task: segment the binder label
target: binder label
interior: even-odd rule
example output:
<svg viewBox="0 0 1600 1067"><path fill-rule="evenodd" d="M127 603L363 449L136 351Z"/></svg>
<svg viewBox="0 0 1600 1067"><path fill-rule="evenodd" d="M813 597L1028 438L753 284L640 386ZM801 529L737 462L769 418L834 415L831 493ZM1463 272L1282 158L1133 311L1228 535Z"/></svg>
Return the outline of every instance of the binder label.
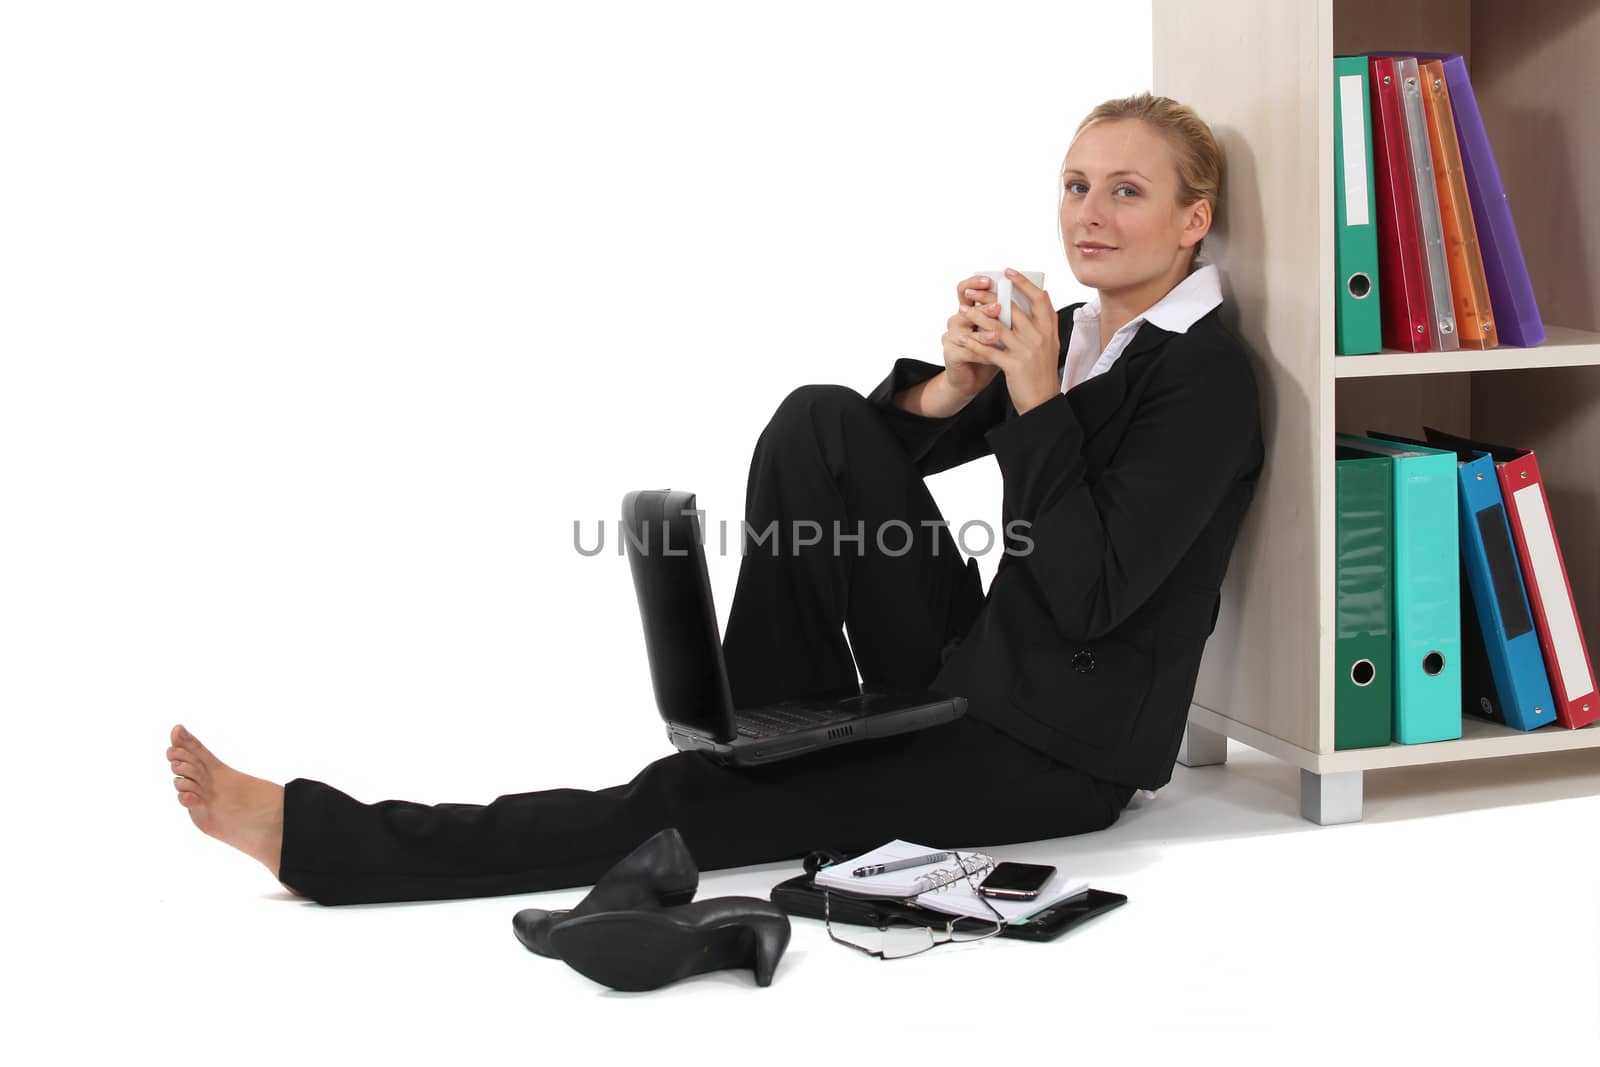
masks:
<svg viewBox="0 0 1600 1067"><path fill-rule="evenodd" d="M1341 134L1343 145L1345 208L1346 224L1352 226L1371 224L1368 209L1370 198L1367 183L1367 161L1365 127L1366 108L1362 97L1366 78L1361 75L1347 75L1339 78Z"/></svg>
<svg viewBox="0 0 1600 1067"><path fill-rule="evenodd" d="M1521 519L1529 557L1541 596L1561 678L1560 682L1566 703L1570 703L1585 695L1588 690L1588 679L1576 617L1556 550L1554 537L1540 484L1534 484L1514 492L1514 500ZM1582 685L1585 689L1574 692L1574 685Z"/></svg>

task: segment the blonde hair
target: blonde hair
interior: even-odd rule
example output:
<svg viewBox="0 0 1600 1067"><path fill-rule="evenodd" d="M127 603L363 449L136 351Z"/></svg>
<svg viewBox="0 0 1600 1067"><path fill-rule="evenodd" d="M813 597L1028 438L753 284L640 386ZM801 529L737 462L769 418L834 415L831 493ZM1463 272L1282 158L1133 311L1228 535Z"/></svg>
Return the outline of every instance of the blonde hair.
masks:
<svg viewBox="0 0 1600 1067"><path fill-rule="evenodd" d="M1087 129L1098 124L1125 119L1141 120L1164 137L1170 148L1178 180L1177 201L1185 208L1205 199L1210 205L1214 225L1219 205L1223 160L1221 151L1209 127L1192 108L1170 98L1146 93L1107 101L1095 107L1080 123L1073 136L1074 141ZM1204 238L1191 249L1190 270L1195 270L1204 242Z"/></svg>

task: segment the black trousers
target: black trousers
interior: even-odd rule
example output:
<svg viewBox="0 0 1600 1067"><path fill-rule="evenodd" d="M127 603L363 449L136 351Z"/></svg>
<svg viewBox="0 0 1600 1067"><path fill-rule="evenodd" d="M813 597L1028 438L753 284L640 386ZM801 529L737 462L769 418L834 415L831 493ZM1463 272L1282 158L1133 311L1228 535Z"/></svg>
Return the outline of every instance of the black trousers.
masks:
<svg viewBox="0 0 1600 1067"><path fill-rule="evenodd" d="M591 885L618 860L664 826L679 828L699 868L707 870L794 859L819 846L859 853L897 837L936 847L994 846L1104 829L1115 821L1133 790L1100 781L1006 736L971 714L929 730L848 744L748 769L722 765L699 753L676 753L652 762L625 784L598 790L559 788L501 796L488 804L361 803L325 783L297 777L286 785L280 881L313 901L341 904L492 896ZM747 488L746 539L723 645L735 704L746 708L790 697L858 692L856 669L868 689L924 689L983 605L983 592L904 448L862 395L844 386L818 385L797 388L780 405L755 445Z"/></svg>

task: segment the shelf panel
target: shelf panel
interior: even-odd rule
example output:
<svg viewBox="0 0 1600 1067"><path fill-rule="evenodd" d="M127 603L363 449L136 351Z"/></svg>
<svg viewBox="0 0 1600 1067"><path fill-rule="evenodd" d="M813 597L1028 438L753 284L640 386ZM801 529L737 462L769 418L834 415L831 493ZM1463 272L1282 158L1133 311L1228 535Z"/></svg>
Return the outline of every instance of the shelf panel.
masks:
<svg viewBox="0 0 1600 1067"><path fill-rule="evenodd" d="M1376 355L1334 356L1335 378L1461 373L1484 371L1583 366L1600 366L1600 334L1546 324L1546 342L1534 348L1505 347L1484 351L1406 353L1387 349Z"/></svg>
<svg viewBox="0 0 1600 1067"><path fill-rule="evenodd" d="M1315 773L1377 769L1588 748L1600 748L1600 722L1572 731L1552 724L1527 733L1474 718L1464 719L1462 739L1414 745L1391 744L1387 746L1320 754L1303 749L1197 705L1191 705L1189 718L1192 722Z"/></svg>

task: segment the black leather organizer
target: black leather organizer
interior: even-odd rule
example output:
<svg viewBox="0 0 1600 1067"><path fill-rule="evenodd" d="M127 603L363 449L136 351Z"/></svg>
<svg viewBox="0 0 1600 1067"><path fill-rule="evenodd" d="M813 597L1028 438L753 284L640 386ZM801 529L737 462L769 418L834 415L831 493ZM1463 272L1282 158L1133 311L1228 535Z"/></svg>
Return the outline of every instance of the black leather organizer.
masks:
<svg viewBox="0 0 1600 1067"><path fill-rule="evenodd" d="M829 889L829 916L834 923L885 928L891 925L942 927L954 917L895 898ZM1090 888L1081 894L1059 902L1023 923L1005 925L998 937L1048 942L1093 917L1127 903L1127 895ZM820 920L824 918L824 892L812 882L818 863L834 862L845 857L814 853L806 859L806 871L774 886L769 899L786 914ZM993 923L964 917L955 919L954 929L963 932L979 932L993 929Z"/></svg>

